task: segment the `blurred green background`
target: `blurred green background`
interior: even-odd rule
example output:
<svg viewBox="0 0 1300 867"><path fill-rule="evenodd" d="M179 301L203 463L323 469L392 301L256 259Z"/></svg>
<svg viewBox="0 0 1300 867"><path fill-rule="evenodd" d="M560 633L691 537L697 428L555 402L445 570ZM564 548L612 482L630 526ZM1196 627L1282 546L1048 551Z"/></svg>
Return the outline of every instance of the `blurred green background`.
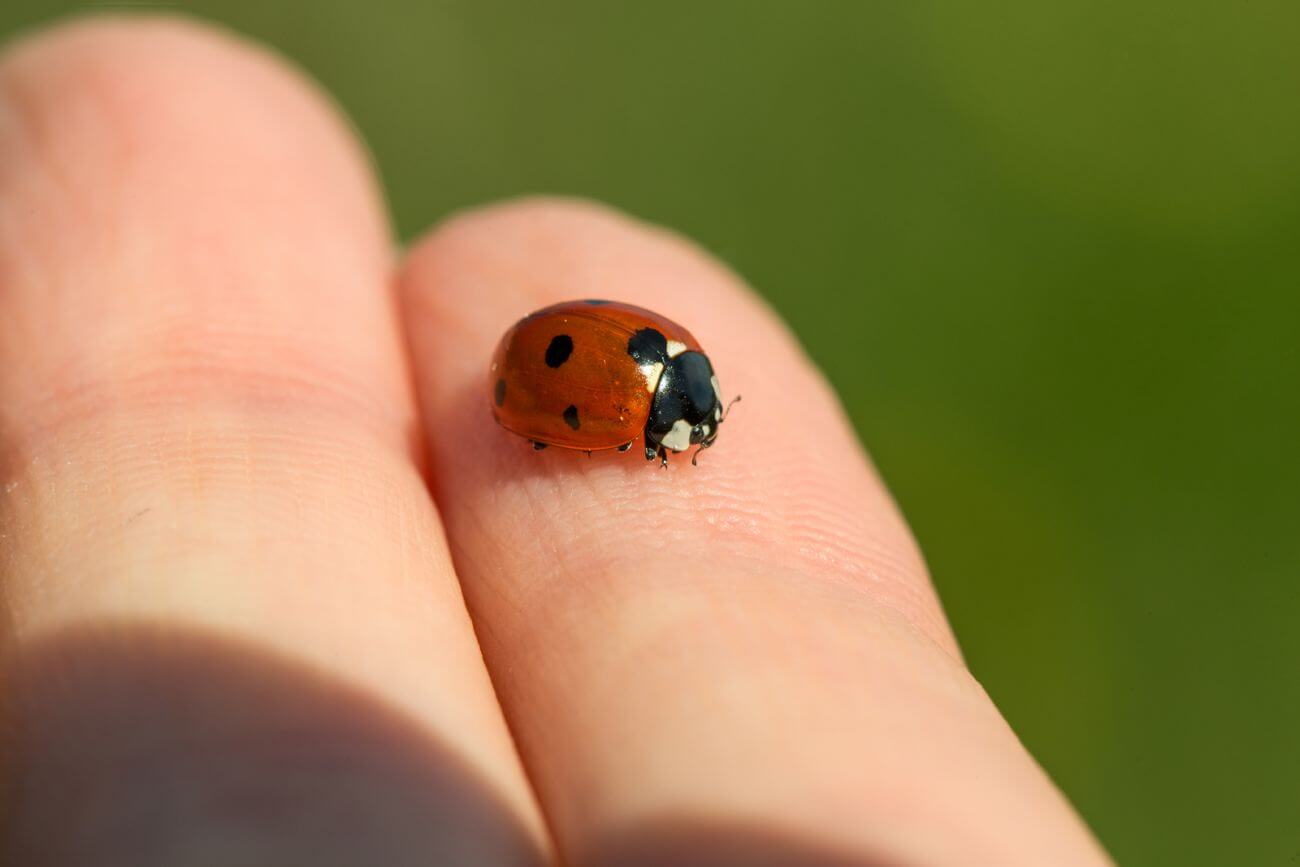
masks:
<svg viewBox="0 0 1300 867"><path fill-rule="evenodd" d="M563 192L597 197L693 236L741 271L786 317L834 382L918 534L971 665L1018 732L1123 864L1264 865L1300 863L1300 168L1300 2L1220 3L1154 0L653 3L244 2L180 4L279 47L332 90L374 150L401 234L408 239L455 208L526 192ZM74 8L33 0L3 0L0 36Z"/></svg>

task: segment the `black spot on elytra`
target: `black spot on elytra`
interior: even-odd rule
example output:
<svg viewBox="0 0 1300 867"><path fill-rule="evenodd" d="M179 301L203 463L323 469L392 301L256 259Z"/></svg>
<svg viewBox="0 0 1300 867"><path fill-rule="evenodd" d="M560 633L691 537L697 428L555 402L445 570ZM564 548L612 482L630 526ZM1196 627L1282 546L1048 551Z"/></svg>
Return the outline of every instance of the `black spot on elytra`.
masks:
<svg viewBox="0 0 1300 867"><path fill-rule="evenodd" d="M576 405L570 405L563 411L563 417L566 424L575 431L580 428L580 422Z"/></svg>
<svg viewBox="0 0 1300 867"><path fill-rule="evenodd" d="M665 336L654 328L645 328L638 331L629 339L627 350L630 356L640 365L667 361L667 342Z"/></svg>
<svg viewBox="0 0 1300 867"><path fill-rule="evenodd" d="M506 383L504 379L498 379L495 385L494 392L494 396L495 404L499 407L503 405L506 394Z"/></svg>
<svg viewBox="0 0 1300 867"><path fill-rule="evenodd" d="M583 303L590 305L595 306L605 305L610 303L609 301L600 299L586 299Z"/></svg>
<svg viewBox="0 0 1300 867"><path fill-rule="evenodd" d="M558 368L568 360L573 350L573 340L569 335L561 334L552 338L545 353L545 360L547 365L552 368Z"/></svg>

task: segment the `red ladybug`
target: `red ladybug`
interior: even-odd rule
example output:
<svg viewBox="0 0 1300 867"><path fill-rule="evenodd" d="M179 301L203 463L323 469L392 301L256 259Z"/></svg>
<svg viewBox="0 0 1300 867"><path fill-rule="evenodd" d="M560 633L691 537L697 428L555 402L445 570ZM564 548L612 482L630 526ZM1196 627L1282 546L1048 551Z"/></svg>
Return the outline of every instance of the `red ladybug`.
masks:
<svg viewBox="0 0 1300 867"><path fill-rule="evenodd" d="M646 458L667 464L669 451L680 452L697 443L701 449L712 446L725 415L718 381L697 340L685 328L660 315L633 305L597 300L563 302L540 310L519 321L502 337L491 363L490 386L494 417L504 428L531 440L537 450L552 445L578 450L629 449L638 437L643 437Z"/></svg>

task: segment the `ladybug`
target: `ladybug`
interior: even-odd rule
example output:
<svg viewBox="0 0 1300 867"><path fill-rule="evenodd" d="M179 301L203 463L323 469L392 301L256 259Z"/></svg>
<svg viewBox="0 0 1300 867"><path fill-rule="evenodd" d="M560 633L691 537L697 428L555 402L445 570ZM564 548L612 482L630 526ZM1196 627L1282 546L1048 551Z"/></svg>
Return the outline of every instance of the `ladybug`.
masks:
<svg viewBox="0 0 1300 867"><path fill-rule="evenodd" d="M536 450L551 445L588 452L607 449L628 450L641 437L647 460L658 458L666 468L669 452L680 452L698 444L692 464L700 451L713 445L725 416L718 379L697 340L685 328L656 313L630 304L597 300L563 302L531 313L504 334L493 356L490 372L490 393L494 417L501 426L532 441Z"/></svg>

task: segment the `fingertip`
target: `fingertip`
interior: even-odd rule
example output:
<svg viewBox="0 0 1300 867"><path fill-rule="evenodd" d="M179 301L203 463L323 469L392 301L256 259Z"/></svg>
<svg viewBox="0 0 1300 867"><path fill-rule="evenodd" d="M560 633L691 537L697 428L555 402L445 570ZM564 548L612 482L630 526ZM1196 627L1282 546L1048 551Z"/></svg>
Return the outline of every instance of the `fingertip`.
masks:
<svg viewBox="0 0 1300 867"><path fill-rule="evenodd" d="M682 320L723 308L735 315L737 305L772 316L760 299L747 289L731 270L692 241L667 228L635 218L604 203L586 198L538 195L482 205L453 214L422 237L409 251L403 270L402 288L412 302L438 304L448 296L438 277L453 272L457 277L455 296L468 296L477 288L491 289L491 295L476 298L480 310L520 309L525 314L538 305L588 292L643 304L671 316L673 307Z"/></svg>
<svg viewBox="0 0 1300 867"><path fill-rule="evenodd" d="M732 269L691 239L597 201L577 197L531 196L476 207L454 214L425 234L408 252L398 283L410 329L429 329L478 350L492 344L508 324L542 306L579 297L624 301L651 309L685 325L731 373L744 372L745 367L796 371L801 380L800 391L838 408L832 393L793 335L760 295L752 291ZM467 368L481 360L472 352L457 353ZM744 386L723 380L732 393L744 393Z"/></svg>
<svg viewBox="0 0 1300 867"><path fill-rule="evenodd" d="M388 227L362 148L328 98L274 53L218 29L169 16L123 15L62 23L20 38L0 57L0 459L4 602L23 653L51 635L105 626L130 644L141 623L167 627L167 636L212 633L320 671L410 718L430 741L446 740L541 840L540 824L496 705L447 555L441 527L410 457L416 418L391 286L392 249ZM82 824L124 797L116 776L79 806ZM153 707L127 705L123 713L147 731ZM332 784L303 793L303 803L331 800ZM129 734L126 722L95 732L110 742ZM177 768L167 764L156 776L164 796ZM358 848L387 842L367 833L355 837ZM442 857L422 848L409 857Z"/></svg>
<svg viewBox="0 0 1300 867"><path fill-rule="evenodd" d="M102 181L109 173L125 181L135 167L170 176L167 189L178 206L201 185L213 186L213 175L226 181L228 195L274 193L286 204L306 191L290 186L308 172L279 171L289 160L311 167L325 185L347 190L352 221L348 229L370 233L386 224L382 200L366 154L349 122L328 96L298 68L268 48L217 26L174 14L111 14L77 17L23 34L0 51L0 112L13 123L0 125L0 150L37 150L49 172L71 186Z"/></svg>
<svg viewBox="0 0 1300 867"><path fill-rule="evenodd" d="M214 381L246 383L274 369L280 387L297 378L311 386L294 390L305 403L322 396L409 421L409 396L396 340L361 339L365 332L398 333L384 278L392 261L387 221L363 150L329 100L298 71L266 49L218 28L169 15L111 15L72 20L29 33L9 46L0 59L0 278L15 314L0 323L6 348L27 358L25 376L0 376L23 427L42 427L102 402L106 376L156 392L211 390Z"/></svg>
<svg viewBox="0 0 1300 867"><path fill-rule="evenodd" d="M402 273L401 290L438 503L487 663L562 852L575 864L599 863L606 844L652 816L754 817L888 858L941 861L973 851L977 860L1007 864L1005 831L1031 806L1044 830L1026 843L1033 854L1079 838L1077 826L967 673L910 534L854 436L839 403L791 333L735 275L691 243L591 203L533 198L456 215L415 246ZM595 459L553 448L538 454L491 422L486 375L494 343L520 317L548 303L601 298L646 307L679 323L697 337L727 393L746 396L699 467L680 454L668 472L648 467L638 454ZM646 863L672 859L659 838L646 846ZM590 383L538 379L537 388L582 388ZM759 774L774 754L783 757L779 774Z"/></svg>
<svg viewBox="0 0 1300 867"><path fill-rule="evenodd" d="M953 654L958 654L911 537L862 450L833 391L780 318L731 269L696 244L670 230L629 217L608 206L583 199L532 197L481 207L457 214L432 230L411 249L399 281L426 430L436 431L463 424L482 400L480 384L493 347L507 326L534 310L559 301L586 298L622 301L648 308L685 325L704 345L726 394L746 396L708 456L693 469L686 455L676 461L693 472L661 485L632 472L617 473L603 463L582 472L608 502L648 502L646 489L655 488L667 515L693 514L693 532L714 550L749 558L756 549L815 579L869 588L869 596L897 611ZM435 493L460 499L443 507L452 520L473 501L466 490L519 484L520 459L495 429L471 443L430 436L436 472ZM587 538L591 534L568 517L550 532ZM646 545L662 523L649 518L632 533ZM566 455L549 453L540 460L560 467Z"/></svg>

